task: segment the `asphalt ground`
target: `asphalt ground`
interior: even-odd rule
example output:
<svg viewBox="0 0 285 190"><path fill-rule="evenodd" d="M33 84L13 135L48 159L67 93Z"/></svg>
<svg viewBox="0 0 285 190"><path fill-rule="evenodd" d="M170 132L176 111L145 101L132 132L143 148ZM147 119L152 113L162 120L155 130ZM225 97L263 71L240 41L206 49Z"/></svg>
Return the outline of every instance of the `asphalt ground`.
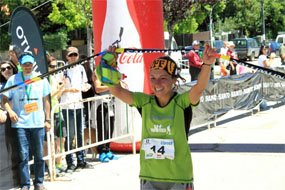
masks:
<svg viewBox="0 0 285 190"><path fill-rule="evenodd" d="M191 127L189 142L191 148L194 171L194 180L195 190L285 190L285 119L284 115L285 111L285 107L284 102L277 104L269 102L275 108L271 110L260 112L254 111L253 116L250 111L231 111L219 119L215 128L212 124L209 130L207 125ZM120 160L113 160L108 163L102 163L98 161L98 158L92 159L91 154L87 154L86 160L95 167L92 169L86 169L59 177L56 181L50 182L47 177L44 184L47 189L52 190L83 190L87 189L102 190L136 190L140 188L139 173L139 154L123 153L117 153L116 155L120 156Z"/></svg>

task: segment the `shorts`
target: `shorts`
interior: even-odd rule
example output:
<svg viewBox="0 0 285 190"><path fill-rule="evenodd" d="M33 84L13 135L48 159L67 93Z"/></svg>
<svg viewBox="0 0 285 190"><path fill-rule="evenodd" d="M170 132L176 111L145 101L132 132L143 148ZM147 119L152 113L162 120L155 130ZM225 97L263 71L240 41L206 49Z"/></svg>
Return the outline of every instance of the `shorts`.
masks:
<svg viewBox="0 0 285 190"><path fill-rule="evenodd" d="M140 189L143 190L177 190L194 190L194 186L193 183L179 183L161 182L145 180L140 180Z"/></svg>
<svg viewBox="0 0 285 190"><path fill-rule="evenodd" d="M54 133L55 139L59 138L60 137L60 133L61 133L61 137L66 137L67 135L67 131L65 122L63 117L62 114L60 119L59 117L59 113L55 113L54 116ZM60 129L60 123L61 125L61 132Z"/></svg>

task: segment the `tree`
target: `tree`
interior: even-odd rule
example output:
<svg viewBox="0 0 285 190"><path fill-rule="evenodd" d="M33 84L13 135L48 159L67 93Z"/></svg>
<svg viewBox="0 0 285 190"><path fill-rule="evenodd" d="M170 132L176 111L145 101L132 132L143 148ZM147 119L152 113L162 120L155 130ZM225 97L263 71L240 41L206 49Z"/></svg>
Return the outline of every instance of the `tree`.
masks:
<svg viewBox="0 0 285 190"><path fill-rule="evenodd" d="M198 14L201 7L201 3L204 4L212 4L218 2L222 0L195 0L197 1L191 0L163 0L163 8L164 20L166 21L169 34L169 42L168 47L170 50L174 28L176 24L180 23L180 27L184 27L188 24L192 24L196 23L196 22L196 18L188 18L192 15ZM195 24L192 29L189 30L195 30ZM197 17L197 19L200 18L202 17ZM200 16L204 14L201 14Z"/></svg>
<svg viewBox="0 0 285 190"><path fill-rule="evenodd" d="M44 0L23 0L19 1L3 0L0 5L4 5L5 9L2 8L1 13L0 20L0 46L0 50L7 50L11 40L9 35L8 37L8 32L10 17L15 8L19 6L24 6L31 9L37 20L40 26L40 30L42 31L44 42L47 50L53 50L57 49L53 46L61 47L61 49L65 49L68 40L67 38L66 27L62 25L52 23L47 17L50 13L52 9L51 8L51 2ZM60 41L55 38L51 39L51 37L55 37L57 33L61 33L61 37ZM52 40L52 46L46 44L46 43L51 44L46 39ZM7 13L8 8L10 14L3 14ZM2 10L6 10L6 12L2 11Z"/></svg>
<svg viewBox="0 0 285 190"><path fill-rule="evenodd" d="M264 6L266 29L266 35L268 39L275 39L278 34L278 32L285 32L285 1L275 0L268 0L264 2Z"/></svg>
<svg viewBox="0 0 285 190"><path fill-rule="evenodd" d="M8 23L11 13L11 11L8 5L5 1L1 1L0 4L0 50L3 50L8 49L10 43L10 39L8 35Z"/></svg>
<svg viewBox="0 0 285 190"><path fill-rule="evenodd" d="M66 26L68 31L74 31L72 30L83 28L87 30L87 50L88 48L87 56L90 56L92 47L91 48L92 40L92 8L91 1L89 0L53 0L52 7L52 11L48 17L53 23L62 24Z"/></svg>
<svg viewBox="0 0 285 190"><path fill-rule="evenodd" d="M230 25L232 26L232 31L234 28L240 31L240 36L254 36L262 34L262 28L261 5L261 0L228 0L226 3L226 8L224 12L220 13L216 21L220 27L218 30L226 32L231 30ZM266 38L275 38L279 30L280 31L285 31L285 1L277 0L264 0L264 5L266 32Z"/></svg>

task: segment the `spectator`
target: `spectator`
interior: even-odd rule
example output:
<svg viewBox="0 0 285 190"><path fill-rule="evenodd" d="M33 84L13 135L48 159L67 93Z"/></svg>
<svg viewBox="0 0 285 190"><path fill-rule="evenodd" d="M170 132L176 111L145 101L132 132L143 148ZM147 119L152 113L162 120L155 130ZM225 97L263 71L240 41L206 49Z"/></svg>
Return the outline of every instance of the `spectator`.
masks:
<svg viewBox="0 0 285 190"><path fill-rule="evenodd" d="M268 58L270 59L267 58L268 54L268 47L267 47L264 45L262 45L259 52L258 62L258 66L265 67L270 67L273 62L273 57Z"/></svg>
<svg viewBox="0 0 285 190"><path fill-rule="evenodd" d="M177 64L168 56L155 59L150 68L150 85L154 95L150 95L138 92L132 92L121 87L120 83L110 88L111 95L112 94L126 103L135 107L139 110L142 116L142 133L140 157L141 168L140 169L141 189L175 189L187 189L192 190L193 186L193 169L190 150L187 139L192 115L192 108L198 105L201 96L209 81L211 69L211 65L215 62L214 51L208 44L205 44L203 55L204 64L201 68L197 83L189 90L180 95L173 88L176 83L178 78L181 78L177 69ZM112 53L116 56L115 51L115 47L110 47L108 51Z"/></svg>
<svg viewBox="0 0 285 190"><path fill-rule="evenodd" d="M265 67L270 67L270 65L271 65L273 61L272 57L268 58L270 59L267 58L268 52L268 47L267 47L264 45L262 45L259 52L258 62L258 66ZM261 111L263 111L268 110L273 108L269 106L267 106L267 102L264 100L263 99L259 106Z"/></svg>
<svg viewBox="0 0 285 190"><path fill-rule="evenodd" d="M229 43L228 41L228 45L227 56L229 56L231 58L237 59L236 52L234 50L235 45L234 44L231 40ZM233 61L229 61L229 63L226 68L227 69L227 73L229 73L231 75L236 75L237 73L237 68L236 70L237 64L237 63Z"/></svg>
<svg viewBox="0 0 285 190"><path fill-rule="evenodd" d="M0 70L1 73L0 78L0 88L1 90L4 89L5 85L6 85L7 81L12 75L17 73L17 69L13 63L9 61L4 61L0 63ZM1 104L0 113L0 123L5 123L7 118L6 114ZM0 96L2 102L2 93Z"/></svg>
<svg viewBox="0 0 285 190"><path fill-rule="evenodd" d="M85 92L89 90L91 86L86 82L88 82L87 78L86 73L82 65L77 65L74 67L66 70L64 76L65 74L65 79L66 83L65 84L63 93L61 97L61 103L74 102L82 100L82 91ZM76 139L77 137L77 146L82 148L83 142L83 133L82 135L83 127L83 120L82 116L83 104L81 103L77 103L68 105L62 107L63 116L65 121L67 121L67 125L68 135L67 139L65 143L65 150L72 150L73 139L77 133ZM89 164L85 161L84 154L84 150L76 152L77 162L77 166L75 166L72 154L66 155L67 168L66 172L70 173L77 169L88 168L93 168L93 166ZM79 60L79 53L77 47L68 47L67 52L66 58L69 65Z"/></svg>
<svg viewBox="0 0 285 190"><path fill-rule="evenodd" d="M45 130L48 131L50 128L50 107L48 95L50 92L50 87L46 79L42 80L25 86L15 90L11 90L7 92L3 93L3 102L4 106L7 111L12 122L12 127L16 129L17 139L18 139L20 163L19 164L20 184L22 190L26 190L30 188L30 176L28 167L29 153L29 146L31 147L31 151L34 157L35 173L34 185L36 190L43 190L46 188L43 186L45 166L43 158L43 145ZM4 88L6 88L37 76L40 74L32 71L34 61L34 57L29 54L24 54L19 60L23 71L9 78ZM12 101L12 106L8 103L8 99Z"/></svg>
<svg viewBox="0 0 285 190"><path fill-rule="evenodd" d="M226 68L228 64L228 61L223 59L219 59L219 65L221 68L221 74L222 76L226 76L230 74L229 73L227 69ZM227 48L228 44L228 42L227 41L223 41L223 46L220 51L220 54L223 55L227 55L228 47Z"/></svg>
<svg viewBox="0 0 285 190"><path fill-rule="evenodd" d="M114 112L113 99L109 100L102 100L101 102L96 104L96 108L92 108L95 109L97 118L96 117L97 126L98 142L102 141L103 140L107 140L111 138L114 130ZM102 162L108 162L111 160L116 160L119 158L113 154L110 150L110 143L108 143L97 146L97 151L99 154L99 160ZM109 87L105 86L103 86L97 76L95 70L94 73L93 78L95 89L96 94L101 95L109 94ZM111 137L109 137L109 131L111 135ZM95 104L93 104L94 107L95 105Z"/></svg>
<svg viewBox="0 0 285 190"><path fill-rule="evenodd" d="M64 152L64 147L61 147L64 145L67 134L66 126L61 112L60 111L59 107L57 107L54 112L54 126L55 148L55 153L59 153ZM51 106L52 108L59 104L59 100L62 94L64 89L65 81L58 75L49 75L49 80L51 88ZM54 71L57 67L57 63L56 59L52 56L48 56L48 72ZM62 161L62 156L56 158L56 174L61 173L66 171L66 168L63 166ZM44 154L47 155L47 152ZM45 150L47 150L46 147Z"/></svg>
<svg viewBox="0 0 285 190"><path fill-rule="evenodd" d="M4 108L1 103L0 108L0 134L2 134L2 137L0 141L1 145L0 146L2 148L1 153L1 176L0 189L8 189L8 184L4 184L12 179L14 184L19 184L19 178L17 170L18 168L18 163L19 159L18 156L17 143L16 138L13 138L16 136L16 132L14 128L11 128L11 122ZM12 75L17 73L17 69L14 64L9 61L2 61L0 64L1 73L0 78L0 89L3 90L7 81ZM0 96L1 102L2 100L2 93Z"/></svg>
<svg viewBox="0 0 285 190"><path fill-rule="evenodd" d="M191 81L197 80L198 78L199 72L200 74L202 64L202 60L200 56L199 57L200 42L196 40L192 42L192 50L185 56L188 58L189 64L189 72L191 77Z"/></svg>
<svg viewBox="0 0 285 190"><path fill-rule="evenodd" d="M0 77L1 86L0 88L3 89L7 81L12 75L17 73L17 69L13 63L9 61L4 61L0 63L1 74Z"/></svg>
<svg viewBox="0 0 285 190"><path fill-rule="evenodd" d="M83 64L83 66L86 72L88 82L87 80L87 82L91 87L88 91L84 92L82 92L82 98L85 99L90 97L94 97L95 93L94 90L92 76L93 78L93 72L91 68L90 69L90 64L89 60L85 60L87 61ZM91 109L90 103L86 102L84 102L84 123L86 127L88 127L90 118L89 117L89 109ZM87 58L87 56L83 55L81 55L80 58L82 60Z"/></svg>

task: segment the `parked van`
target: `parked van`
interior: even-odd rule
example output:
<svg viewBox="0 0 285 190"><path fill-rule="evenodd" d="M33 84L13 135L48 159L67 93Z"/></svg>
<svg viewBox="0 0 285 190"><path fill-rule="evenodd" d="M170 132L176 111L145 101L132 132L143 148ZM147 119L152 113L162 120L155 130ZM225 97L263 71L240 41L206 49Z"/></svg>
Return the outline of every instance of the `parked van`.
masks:
<svg viewBox="0 0 285 190"><path fill-rule="evenodd" d="M235 48L234 48L236 51L239 59L248 59L251 61L258 57L259 56L259 52L260 48L256 40L252 38L235 38L237 39L233 39L233 43L235 44Z"/></svg>
<svg viewBox="0 0 285 190"><path fill-rule="evenodd" d="M275 41L277 42L277 43L285 45L285 34L279 34L279 36L278 34Z"/></svg>
<svg viewBox="0 0 285 190"><path fill-rule="evenodd" d="M182 59L182 57L181 52L171 52L171 54L169 53L166 54L170 54L170 56L178 65L179 63ZM166 50L168 48L169 40L169 34L168 32L164 32L164 36L165 46ZM175 39L173 38L175 37L172 38L171 49L178 49L178 46Z"/></svg>

